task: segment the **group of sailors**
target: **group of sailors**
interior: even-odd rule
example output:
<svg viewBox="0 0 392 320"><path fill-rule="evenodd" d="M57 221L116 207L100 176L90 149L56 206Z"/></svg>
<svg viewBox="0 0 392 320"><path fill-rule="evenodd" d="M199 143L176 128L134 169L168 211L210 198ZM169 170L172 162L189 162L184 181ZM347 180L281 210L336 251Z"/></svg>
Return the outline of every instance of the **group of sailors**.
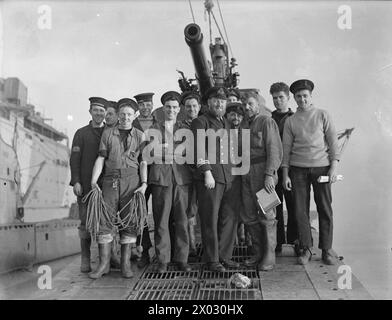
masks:
<svg viewBox="0 0 392 320"><path fill-rule="evenodd" d="M271 85L270 92L276 109L271 113L265 106L265 100L256 92L250 91L243 95L238 89L211 87L202 99L197 92L178 93L174 91L165 92L161 98L162 107L153 110L153 93L143 93L114 102L98 97L90 97L90 123L75 132L71 153L71 185L78 200L80 223L79 232L81 247L81 271L96 279L109 272L111 267L120 268L123 276L127 278L134 276L131 269L132 249L139 242L142 246L138 267L145 267L150 261L149 249L152 245L147 226L141 236L131 225L120 230L121 260L117 259L117 251L113 243L116 235L109 225L101 223L97 240L100 259L97 269L91 272L90 259L91 234L86 226L87 204L81 199L94 188L102 190L103 200L114 216L119 211L121 218L130 213L127 207L132 196L138 192L144 193L146 201L151 197L154 226L154 243L157 262L156 273L166 272L170 262L175 263L180 271L191 271L188 259L195 250L195 223L200 223L203 252L202 260L208 270L223 272L228 268L238 268L240 264L232 259L233 248L238 235L239 225L243 225L251 240L253 257L244 261L245 266L254 266L263 271L273 270L275 263L275 255L282 251L282 244L292 244L298 257L298 263L305 264L311 259L313 242L309 218L310 190L312 185L319 218L319 247L322 251L322 261L327 264L336 264L335 255L331 252L333 228L331 183L336 181L336 169L339 159L336 131L328 112L315 107L312 102L313 82L302 78L289 85L279 82ZM229 134L229 153L237 146L242 159L250 164L243 174L232 174L241 165L225 158L225 139L216 138L215 148L211 148L211 139L199 133L234 131L236 135ZM255 194L263 188L270 193L275 190L287 208L287 233L284 226L283 204L266 212L260 208ZM188 141L174 139L176 131L187 128L194 139L193 163L177 161L176 150L190 150L177 148ZM144 151L152 141L148 133L153 129L160 133L153 155ZM290 91L298 107L295 113L289 107ZM329 176L329 183L318 183L319 176ZM171 140L175 144L169 149Z"/></svg>

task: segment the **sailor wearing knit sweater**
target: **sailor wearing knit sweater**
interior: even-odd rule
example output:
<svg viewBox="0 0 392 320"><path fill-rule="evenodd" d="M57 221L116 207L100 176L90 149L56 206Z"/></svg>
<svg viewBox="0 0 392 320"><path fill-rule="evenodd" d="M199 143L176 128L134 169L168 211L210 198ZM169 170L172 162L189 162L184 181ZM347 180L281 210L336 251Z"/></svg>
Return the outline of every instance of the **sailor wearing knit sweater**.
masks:
<svg viewBox="0 0 392 320"><path fill-rule="evenodd" d="M301 264L307 264L312 255L310 250L313 244L309 217L310 195L310 186L312 186L319 219L319 247L322 251L322 258L323 262L330 265L336 263L335 258L331 252L333 235L333 220L331 184L336 181L336 168L339 160L337 134L330 116L327 111L315 107L312 103L312 93L314 86L311 80L296 80L290 87L290 89L298 106L297 112L285 121L283 136L283 159L282 163L284 188L293 192L300 245L302 250L297 262ZM321 176L329 176L331 183L320 183L316 180Z"/></svg>

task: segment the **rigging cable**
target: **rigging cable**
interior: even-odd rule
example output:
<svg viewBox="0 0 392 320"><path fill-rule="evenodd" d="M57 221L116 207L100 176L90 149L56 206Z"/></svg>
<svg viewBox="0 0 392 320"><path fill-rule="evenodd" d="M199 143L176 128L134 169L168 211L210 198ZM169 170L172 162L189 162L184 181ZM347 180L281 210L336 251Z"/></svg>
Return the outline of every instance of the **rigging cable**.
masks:
<svg viewBox="0 0 392 320"><path fill-rule="evenodd" d="M193 10L191 2L191 0L188 0L191 12L193 20L193 23L195 23L194 13Z"/></svg>
<svg viewBox="0 0 392 320"><path fill-rule="evenodd" d="M217 0L218 7L221 19L223 26L223 27L227 41L230 52L232 57L234 57L230 43L225 24L221 10L219 0Z"/></svg>
<svg viewBox="0 0 392 320"><path fill-rule="evenodd" d="M214 13L211 11L213 18L215 22L216 26L223 41L225 41L224 37L220 29L216 19Z"/></svg>

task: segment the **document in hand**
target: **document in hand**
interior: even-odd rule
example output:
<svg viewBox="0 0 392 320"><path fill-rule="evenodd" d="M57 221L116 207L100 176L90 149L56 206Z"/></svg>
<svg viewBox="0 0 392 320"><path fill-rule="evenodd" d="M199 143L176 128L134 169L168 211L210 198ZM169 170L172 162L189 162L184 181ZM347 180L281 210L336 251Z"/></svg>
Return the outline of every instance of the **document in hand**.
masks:
<svg viewBox="0 0 392 320"><path fill-rule="evenodd" d="M271 193L268 193L264 187L263 189L262 189L256 193L256 198L257 196L258 203L263 213L265 214L270 210L281 204L281 202L275 190Z"/></svg>

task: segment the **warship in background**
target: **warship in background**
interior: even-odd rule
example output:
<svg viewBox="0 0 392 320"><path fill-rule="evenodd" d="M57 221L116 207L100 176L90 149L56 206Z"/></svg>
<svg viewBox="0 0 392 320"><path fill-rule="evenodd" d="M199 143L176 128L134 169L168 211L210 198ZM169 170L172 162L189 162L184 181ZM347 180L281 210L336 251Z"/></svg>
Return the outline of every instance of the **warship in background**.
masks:
<svg viewBox="0 0 392 320"><path fill-rule="evenodd" d="M69 138L63 133L46 123L46 119L39 113L35 111L35 106L27 103L27 88L18 78L13 77L4 79L0 78L0 233L0 273L31 266L38 263L55 259L79 252L77 230L78 220L69 219L74 205L75 199L68 184L70 179L69 160Z"/></svg>
<svg viewBox="0 0 392 320"><path fill-rule="evenodd" d="M70 175L68 137L45 123L45 119L34 111L34 107L27 104L27 90L17 78L9 78L0 82L0 182L2 187L0 193L0 273L26 265L51 260L75 253L80 251L77 229L78 220L67 219L74 198L68 184ZM180 300L276 300L307 299L311 300L328 299L373 299L355 276L350 273L351 287L339 287L341 268L345 264L341 256L336 266L325 266L320 260L321 253L317 246L318 232L313 228L314 247L312 260L307 266L298 265L296 256L291 245L284 245L282 253L277 255L274 271L262 272L244 266L221 273L215 273L204 269L202 261L203 248L201 242L200 227L196 232L198 242L196 255L190 263L193 269L189 272L178 271L172 264L164 274L155 274L154 267L156 260L152 259L152 264L141 270L132 262L134 277L130 279L121 278L119 270L112 270L109 275L93 281L85 274L80 273L80 257L76 257L54 277L52 290L36 290L31 294L36 299L77 299ZM195 90L199 92L205 102L205 93L212 85L223 85L229 89L238 87L239 74L235 70L237 60L229 57L230 46L221 33L213 42L211 34L211 17L216 22L212 11L213 1L206 0L204 4L209 17L210 37L209 48L212 62L208 61L204 52L203 37L200 27L194 23L187 25L184 31L185 41L190 49L195 69L195 79L189 79L180 71L179 84L181 91ZM229 280L237 273L247 276L251 282L250 287L244 289L233 287ZM233 259L241 263L250 256L249 247L237 244L233 252ZM339 135L343 149L353 129L347 129ZM93 247L92 262L94 268L98 262L96 246ZM241 95L253 90L259 93L259 89L240 89ZM53 220L46 222L39 221L42 217ZM311 219L315 221L317 215L313 211ZM153 224L151 220L150 233L153 234Z"/></svg>

